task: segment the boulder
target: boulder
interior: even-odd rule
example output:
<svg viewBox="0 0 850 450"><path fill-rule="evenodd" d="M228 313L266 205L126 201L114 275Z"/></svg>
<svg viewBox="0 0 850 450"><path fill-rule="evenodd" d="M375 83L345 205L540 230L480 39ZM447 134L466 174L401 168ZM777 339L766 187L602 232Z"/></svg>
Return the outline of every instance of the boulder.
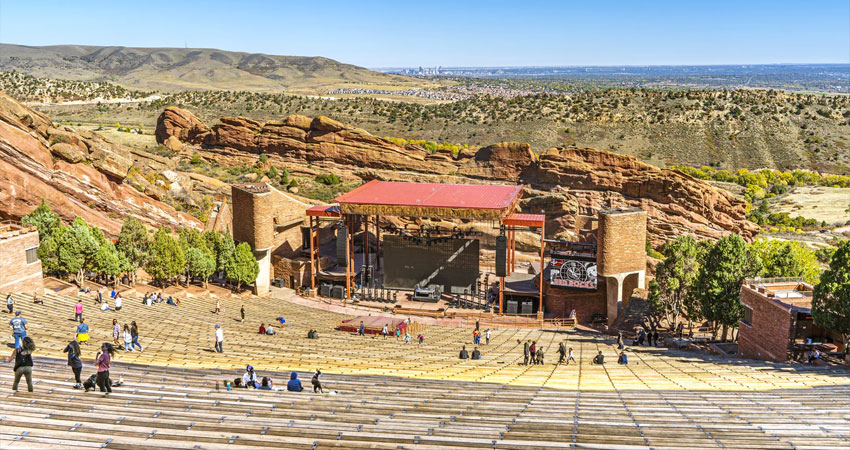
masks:
<svg viewBox="0 0 850 450"><path fill-rule="evenodd" d="M133 163L131 153L126 149L120 146L103 141L95 143L90 154L90 159L94 167L109 176L119 179L124 179Z"/></svg>
<svg viewBox="0 0 850 450"><path fill-rule="evenodd" d="M281 121L283 125L300 129L304 131L309 131L313 120L308 117L302 115L295 114L288 116Z"/></svg>
<svg viewBox="0 0 850 450"><path fill-rule="evenodd" d="M79 147L68 143L61 142L52 145L50 148L51 153L63 159L72 163L78 163L84 161L88 155L79 149Z"/></svg>
<svg viewBox="0 0 850 450"><path fill-rule="evenodd" d="M326 131L330 132L341 131L347 128L344 124L335 120L329 118L325 116L318 116L312 120L310 128L311 130Z"/></svg>
<svg viewBox="0 0 850 450"><path fill-rule="evenodd" d="M184 144L175 136L170 136L164 141L163 145L167 148L176 152L180 152L184 148Z"/></svg>
<svg viewBox="0 0 850 450"><path fill-rule="evenodd" d="M155 133L157 143L164 144L169 137L174 136L182 142L197 144L203 142L204 136L210 132L210 128L190 112L184 109L172 106L168 106L158 118Z"/></svg>

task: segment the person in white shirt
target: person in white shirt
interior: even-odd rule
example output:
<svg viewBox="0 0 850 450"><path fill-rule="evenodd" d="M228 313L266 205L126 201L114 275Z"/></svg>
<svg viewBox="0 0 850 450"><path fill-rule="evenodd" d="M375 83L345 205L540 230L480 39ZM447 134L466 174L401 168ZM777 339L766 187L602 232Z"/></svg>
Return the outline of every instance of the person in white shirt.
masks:
<svg viewBox="0 0 850 450"><path fill-rule="evenodd" d="M129 352L133 352L133 343L132 334L129 326L125 323L123 327L123 331L124 349Z"/></svg>
<svg viewBox="0 0 850 450"><path fill-rule="evenodd" d="M242 380L244 386L256 388L260 387L257 378L256 374L252 366L249 364L246 368L246 373L243 375Z"/></svg>
<svg viewBox="0 0 850 450"><path fill-rule="evenodd" d="M223 329L217 323L215 326L215 350L220 353L224 352L223 351Z"/></svg>
<svg viewBox="0 0 850 450"><path fill-rule="evenodd" d="M488 328L485 332L485 341L487 345L489 345L491 336L491 332Z"/></svg>
<svg viewBox="0 0 850 450"><path fill-rule="evenodd" d="M122 306L122 298L120 293L118 293L115 298L115 309L116 311L120 311Z"/></svg>

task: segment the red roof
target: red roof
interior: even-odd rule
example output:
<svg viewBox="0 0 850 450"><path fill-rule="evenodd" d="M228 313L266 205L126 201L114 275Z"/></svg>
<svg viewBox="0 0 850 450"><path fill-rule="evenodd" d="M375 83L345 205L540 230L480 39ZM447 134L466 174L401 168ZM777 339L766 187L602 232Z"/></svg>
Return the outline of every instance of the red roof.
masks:
<svg viewBox="0 0 850 450"><path fill-rule="evenodd" d="M340 215L339 207L335 205L316 205L307 209L307 216L330 217L339 217Z"/></svg>
<svg viewBox="0 0 850 450"><path fill-rule="evenodd" d="M542 227L545 223L545 216L541 214L533 214L513 213L502 221L504 225L537 227Z"/></svg>
<svg viewBox="0 0 850 450"><path fill-rule="evenodd" d="M515 186L495 185L472 185L396 182L373 180L335 199L339 204L356 204L450 208L503 210L511 206L522 189L522 185Z"/></svg>

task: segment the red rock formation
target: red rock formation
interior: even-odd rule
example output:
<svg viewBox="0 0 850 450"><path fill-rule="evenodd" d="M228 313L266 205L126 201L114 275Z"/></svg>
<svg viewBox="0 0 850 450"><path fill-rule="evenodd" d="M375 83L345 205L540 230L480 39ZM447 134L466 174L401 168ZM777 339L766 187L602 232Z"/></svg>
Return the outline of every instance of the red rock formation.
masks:
<svg viewBox="0 0 850 450"><path fill-rule="evenodd" d="M677 171L662 169L638 161L635 157L593 149L552 148L537 156L526 143L499 143L482 148L473 154L467 151L455 156L448 153L429 153L421 149L401 147L363 131L322 116L312 119L294 114L282 120L262 124L249 119L225 117L207 133L197 134L184 141L232 155L235 150L276 155L293 164L323 166L362 175L365 169L384 171L381 178L393 178L392 171L407 171L399 179L411 179L410 172L443 176L459 175L473 182L496 182L523 183L531 188L523 205L530 212L544 211L549 215L552 234L560 234L569 230L573 215L616 206L638 206L648 211L649 238L657 245L684 232L702 238L716 238L734 231L749 240L758 232L758 227L745 219L745 203L726 192ZM187 136L191 133L174 125L181 122L193 123L198 120L187 111L169 107L160 116L157 136L166 139L171 136ZM195 123L194 129L203 129Z"/></svg>
<svg viewBox="0 0 850 450"><path fill-rule="evenodd" d="M132 216L151 226L177 226L200 227L199 221L143 194L122 182L133 163L129 150L95 135L75 132L72 128L54 126L47 117L22 105L0 92L0 218L18 220L39 205L43 198L67 223L79 216L113 236L119 233L123 217ZM53 154L61 158L54 161Z"/></svg>

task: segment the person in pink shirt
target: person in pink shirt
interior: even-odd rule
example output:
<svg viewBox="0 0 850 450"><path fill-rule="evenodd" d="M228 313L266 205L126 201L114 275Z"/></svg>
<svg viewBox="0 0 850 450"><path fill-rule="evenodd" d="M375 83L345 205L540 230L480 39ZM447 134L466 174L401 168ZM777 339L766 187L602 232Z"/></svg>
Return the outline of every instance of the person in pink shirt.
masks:
<svg viewBox="0 0 850 450"><path fill-rule="evenodd" d="M77 302L75 305L75 321L80 322L82 318L83 306L82 302L79 298Z"/></svg>
<svg viewBox="0 0 850 450"><path fill-rule="evenodd" d="M111 359L114 355L114 346L106 341L102 346L101 350L96 357L95 362L97 369L96 383L101 392L105 392L107 394L112 392L111 387L111 383L109 371L111 364Z"/></svg>

